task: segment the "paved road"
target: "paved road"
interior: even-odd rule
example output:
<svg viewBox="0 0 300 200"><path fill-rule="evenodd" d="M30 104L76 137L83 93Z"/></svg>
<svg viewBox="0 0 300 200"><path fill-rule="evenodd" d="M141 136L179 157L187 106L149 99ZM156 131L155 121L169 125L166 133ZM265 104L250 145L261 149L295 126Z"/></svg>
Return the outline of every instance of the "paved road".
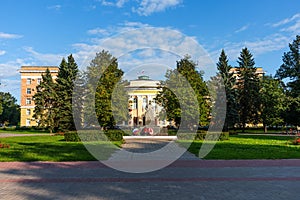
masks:
<svg viewBox="0 0 300 200"><path fill-rule="evenodd" d="M162 169L147 173L126 173L112 169L99 162L24 162L0 163L0 199L127 199L139 200L142 199L187 199L191 200L195 199L200 200L230 199L237 200L250 199L295 200L300 198L299 190L300 186L300 160L268 160L211 161L196 159L186 159L185 154L181 159ZM119 164L127 165L130 161L122 160ZM136 148L131 150L136 152ZM151 144L152 147L157 145Z"/></svg>

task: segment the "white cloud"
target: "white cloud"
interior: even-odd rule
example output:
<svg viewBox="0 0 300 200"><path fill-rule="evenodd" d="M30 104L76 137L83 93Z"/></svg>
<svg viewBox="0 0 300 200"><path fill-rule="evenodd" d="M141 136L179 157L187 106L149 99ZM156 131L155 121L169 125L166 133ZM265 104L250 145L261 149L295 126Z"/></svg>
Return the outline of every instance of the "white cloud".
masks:
<svg viewBox="0 0 300 200"><path fill-rule="evenodd" d="M165 11L166 9L177 6L180 4L181 4L182 0L135 0L131 1L138 5L134 7L132 7L132 11L140 15L147 16L151 15L152 13ZM125 6L124 5L130 0L118 0L114 1L100 0L101 4L104 6L112 6L120 8Z"/></svg>
<svg viewBox="0 0 300 200"><path fill-rule="evenodd" d="M235 31L235 33L239 33L244 31L248 29L249 27L249 25L246 25L242 27Z"/></svg>
<svg viewBox="0 0 300 200"><path fill-rule="evenodd" d="M0 50L0 56L4 55L5 53L6 55L6 51L2 50Z"/></svg>
<svg viewBox="0 0 300 200"><path fill-rule="evenodd" d="M56 10L56 11L60 10L62 6L60 5L53 5L46 7L51 10Z"/></svg>
<svg viewBox="0 0 300 200"><path fill-rule="evenodd" d="M206 74L211 75L213 74L208 71L212 71L212 62L208 55L193 37L189 37L176 30L169 28L164 28L152 27L147 24L143 24L138 22L125 22L124 24L113 28L108 28L114 33L119 32L112 37L103 37L93 38L91 44L81 43L74 44L73 46L76 50L74 56L78 64L81 68L88 66L90 61L95 57L95 53L100 51L103 49L107 50L114 56L120 59L120 66L123 67L125 72L133 67L148 63L157 63L174 68L177 60L187 54L190 54L194 60L198 63L202 70L206 70ZM128 55L135 55L133 56L126 56ZM134 28L136 27L142 27L140 28Z"/></svg>
<svg viewBox="0 0 300 200"><path fill-rule="evenodd" d="M300 19L300 13L298 13L289 18L287 18L273 24L270 25L273 27L278 27L289 23L297 19Z"/></svg>
<svg viewBox="0 0 300 200"><path fill-rule="evenodd" d="M298 13L289 18L284 19L278 22L271 24L270 23L271 27L276 27L274 28L281 27L280 31L285 32L289 32L295 35L299 34L300 30L300 13Z"/></svg>
<svg viewBox="0 0 300 200"><path fill-rule="evenodd" d="M281 50L287 47L288 43L292 40L292 37L277 33L272 34L259 39L247 41L237 42L225 42L222 46L222 50L223 48L224 49L229 59L229 60L233 61L237 59L239 56L242 49L242 48L247 47L255 57L269 52ZM221 49L217 49L219 50L214 50L210 52L211 57L215 60L217 60L220 54L221 50Z"/></svg>
<svg viewBox="0 0 300 200"><path fill-rule="evenodd" d="M152 14L152 13L164 11L168 8L174 7L178 5L183 1L179 0L145 0L141 0L137 8L133 8L133 12L135 12L139 14L140 15L148 16Z"/></svg>
<svg viewBox="0 0 300 200"><path fill-rule="evenodd" d="M298 21L297 21L292 25L288 27L281 29L282 31L291 32L295 34L295 35L298 34L299 34L300 30L300 19L299 17Z"/></svg>
<svg viewBox="0 0 300 200"><path fill-rule="evenodd" d="M61 61L64 56L65 55L57 54L46 54L40 53L36 51L31 47L24 47L24 50L29 53L33 57L35 61L37 61L36 65L55 65L55 66L59 65Z"/></svg>
<svg viewBox="0 0 300 200"><path fill-rule="evenodd" d="M128 2L128 0L119 0L115 1L111 2L113 1L102 0L100 1L102 5L107 6L115 6L119 8L123 7L126 2Z"/></svg>
<svg viewBox="0 0 300 200"><path fill-rule="evenodd" d="M87 33L93 35L99 35L97 34L104 35L108 35L108 33L109 35L108 30L100 28L97 28L89 30L88 29Z"/></svg>
<svg viewBox="0 0 300 200"><path fill-rule="evenodd" d="M0 32L0 39L17 39L23 37L22 35L14 34L7 33L1 32Z"/></svg>
<svg viewBox="0 0 300 200"><path fill-rule="evenodd" d="M32 63L27 62L23 59L17 59L13 61L9 61L4 63L0 63L0 77L1 79L15 76L19 74L18 70L24 65L29 65Z"/></svg>

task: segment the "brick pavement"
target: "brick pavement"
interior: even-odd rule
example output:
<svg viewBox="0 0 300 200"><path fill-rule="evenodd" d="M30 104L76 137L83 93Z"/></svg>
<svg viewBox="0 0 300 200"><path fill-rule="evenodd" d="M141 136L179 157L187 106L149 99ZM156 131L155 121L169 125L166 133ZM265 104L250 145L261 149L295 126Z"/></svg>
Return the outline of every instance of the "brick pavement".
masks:
<svg viewBox="0 0 300 200"><path fill-rule="evenodd" d="M290 200L299 199L298 191L300 186L300 160L233 160L229 161L221 160L212 160L186 159L182 158L162 169L147 173L126 173L112 169L100 162L8 162L0 163L0 199L134 199L190 199L198 199L202 200L211 199L268 199L277 200L285 199ZM163 144L157 144L153 141L145 145L151 148L156 148ZM119 162L125 164L130 161L124 160ZM139 144L135 143L137 149L141 149Z"/></svg>

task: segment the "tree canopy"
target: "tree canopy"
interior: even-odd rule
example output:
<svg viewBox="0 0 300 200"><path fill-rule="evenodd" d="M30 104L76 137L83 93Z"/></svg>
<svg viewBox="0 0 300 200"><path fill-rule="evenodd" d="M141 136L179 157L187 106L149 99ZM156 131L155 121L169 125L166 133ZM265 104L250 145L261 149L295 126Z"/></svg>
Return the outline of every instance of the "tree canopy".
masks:
<svg viewBox="0 0 300 200"><path fill-rule="evenodd" d="M18 104L17 103L17 99L10 94L11 93L0 92L0 104L2 108L0 114L0 123L4 125L16 125L19 123L20 119L20 109Z"/></svg>
<svg viewBox="0 0 300 200"><path fill-rule="evenodd" d="M87 80L88 78L87 86L89 93L87 95L87 99L92 105L94 102L94 106L87 105L85 111L85 124L89 126L89 118L93 118L93 116L88 117L93 113L90 109L94 109L99 123L101 127L105 129L113 127L116 123L116 121L122 121L127 120L128 114L128 96L122 83L122 77L124 73L121 69L118 68L118 63L116 58L112 56L109 52L104 50L98 53L97 53L95 58L91 61L90 65L87 69ZM115 95L114 100L118 100L113 102L113 93ZM114 93L115 90L119 91ZM91 96L94 94L96 96Z"/></svg>
<svg viewBox="0 0 300 200"><path fill-rule="evenodd" d="M282 58L283 63L277 71L276 73L276 77L280 78L282 80L287 78L289 80L285 80L286 84L286 88L285 92L288 99L287 104L288 107L285 113L286 122L289 124L298 125L300 125L300 69L300 37L298 34L291 44L289 44L289 51L284 53L283 57Z"/></svg>
<svg viewBox="0 0 300 200"><path fill-rule="evenodd" d="M163 107L166 114L168 120L173 120L178 126L182 120L189 121L187 120L193 121L192 119L196 117L199 118L199 125L208 125L209 106L205 98L208 96L208 90L202 76L203 76L203 73L197 70L196 67L197 66L195 62L191 60L190 56L186 56L177 62L176 69L168 70L165 75L166 81L161 81L160 88L161 90L158 94L156 98L156 102ZM182 119L182 112L183 108L187 119ZM192 92L187 89L189 86L192 88ZM199 116L195 116L198 110ZM197 110L195 110L195 106Z"/></svg>

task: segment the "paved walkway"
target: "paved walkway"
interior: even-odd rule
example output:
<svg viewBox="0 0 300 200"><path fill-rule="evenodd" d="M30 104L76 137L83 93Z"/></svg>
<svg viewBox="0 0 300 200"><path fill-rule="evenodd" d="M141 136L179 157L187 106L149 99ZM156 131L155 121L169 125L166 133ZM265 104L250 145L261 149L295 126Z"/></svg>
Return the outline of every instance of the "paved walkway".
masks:
<svg viewBox="0 0 300 200"><path fill-rule="evenodd" d="M0 138L15 137L31 136L50 136L54 134L37 134L39 133L35 134L30 134L14 133L0 133Z"/></svg>
<svg viewBox="0 0 300 200"><path fill-rule="evenodd" d="M128 199L133 200L150 199L207 200L223 199L244 200L265 199L280 200L284 199L289 200L299 199L300 177L300 160L243 160L225 161L221 160L217 161L201 160L196 158L188 159L191 155L187 154L165 168L155 171L147 173L126 173L112 169L100 162L8 162L0 163L0 199L7 199L105 199ZM148 152L151 149L166 144L152 141L144 145L137 142L127 143L123 146L134 153ZM132 161L121 160L119 164L127 164ZM140 148L146 146L150 149Z"/></svg>

